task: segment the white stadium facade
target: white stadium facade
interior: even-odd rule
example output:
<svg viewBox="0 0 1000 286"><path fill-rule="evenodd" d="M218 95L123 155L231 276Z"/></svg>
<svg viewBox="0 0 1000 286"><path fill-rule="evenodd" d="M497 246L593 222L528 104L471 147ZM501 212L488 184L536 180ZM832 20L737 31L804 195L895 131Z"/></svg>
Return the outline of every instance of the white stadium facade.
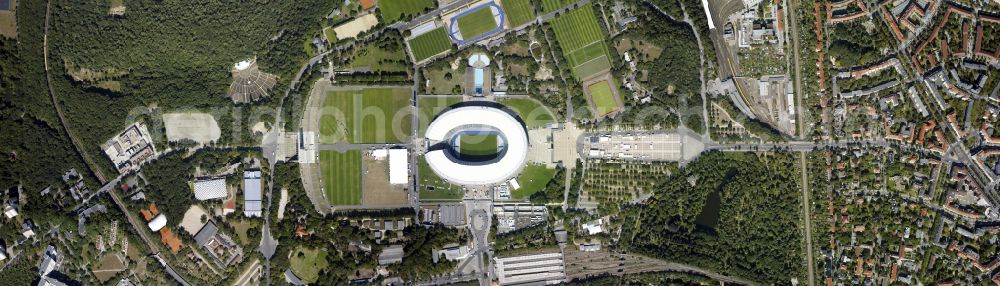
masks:
<svg viewBox="0 0 1000 286"><path fill-rule="evenodd" d="M521 121L502 109L485 106L466 106L449 110L441 114L429 125L425 134L429 148L425 155L425 159L432 170L442 178L456 184L465 185L486 185L504 182L517 174L525 164L528 150L528 139L526 129ZM470 160L459 155L456 145L459 136L470 133L475 134L488 133L498 135L498 151L496 155L485 160Z"/></svg>

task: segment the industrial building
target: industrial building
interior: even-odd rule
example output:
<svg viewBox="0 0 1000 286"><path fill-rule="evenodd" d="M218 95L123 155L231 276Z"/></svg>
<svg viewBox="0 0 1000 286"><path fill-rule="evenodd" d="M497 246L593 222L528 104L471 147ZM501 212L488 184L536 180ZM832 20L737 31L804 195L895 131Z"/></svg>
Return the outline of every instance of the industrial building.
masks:
<svg viewBox="0 0 1000 286"><path fill-rule="evenodd" d="M554 253L540 254L501 258L495 258L496 272L500 285L551 284L557 284L562 282L565 277L565 267L562 253L558 252Z"/></svg>

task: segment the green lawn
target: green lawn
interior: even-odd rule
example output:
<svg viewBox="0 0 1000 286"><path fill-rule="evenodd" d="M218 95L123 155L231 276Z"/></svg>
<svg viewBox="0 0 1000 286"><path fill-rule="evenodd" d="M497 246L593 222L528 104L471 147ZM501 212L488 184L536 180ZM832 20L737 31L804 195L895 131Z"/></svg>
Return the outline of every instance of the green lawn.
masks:
<svg viewBox="0 0 1000 286"><path fill-rule="evenodd" d="M576 2L575 0L542 0L542 9L544 13L548 13L564 7Z"/></svg>
<svg viewBox="0 0 1000 286"><path fill-rule="evenodd" d="M422 96L418 98L418 135L423 137L423 132L434 118L449 106L462 102L462 96Z"/></svg>
<svg viewBox="0 0 1000 286"><path fill-rule="evenodd" d="M361 154L359 150L351 150L344 153L331 150L320 150L320 168L323 182L322 183L327 198L332 205L360 205L362 200L362 187Z"/></svg>
<svg viewBox="0 0 1000 286"><path fill-rule="evenodd" d="M535 18L534 8L529 0L500 0L501 4L506 14L510 27L517 27L534 20Z"/></svg>
<svg viewBox="0 0 1000 286"><path fill-rule="evenodd" d="M563 53L578 80L586 78L611 67L609 54L605 40L605 36L598 22L592 4L587 4L552 20L552 27Z"/></svg>
<svg viewBox="0 0 1000 286"><path fill-rule="evenodd" d="M485 7L464 15L457 19L458 28L464 40L468 41L480 35L495 29L498 25L493 15L491 7Z"/></svg>
<svg viewBox="0 0 1000 286"><path fill-rule="evenodd" d="M459 153L464 156L470 156L474 157L495 155L498 150L498 134L462 134L459 138Z"/></svg>
<svg viewBox="0 0 1000 286"><path fill-rule="evenodd" d="M328 252L317 249L312 249L300 247L291 252L291 256L289 258L289 263L294 273L306 283L315 283L317 280L320 272L326 269L329 265L326 258Z"/></svg>
<svg viewBox="0 0 1000 286"><path fill-rule="evenodd" d="M367 88L359 90L343 90L329 91L324 100L320 126L320 143L331 144L345 140L351 143L400 143L408 139L412 129L412 113L410 107L410 100L411 88Z"/></svg>
<svg viewBox="0 0 1000 286"><path fill-rule="evenodd" d="M409 40L411 49L416 62L418 62L451 49L451 42L444 27L441 27L415 37Z"/></svg>
<svg viewBox="0 0 1000 286"><path fill-rule="evenodd" d="M602 81L591 85L588 88L596 110L595 111L599 117L606 115L618 109L618 107L611 89L611 87L608 81Z"/></svg>
<svg viewBox="0 0 1000 286"><path fill-rule="evenodd" d="M547 124L556 122L553 115L544 107L535 100L527 98L504 98L497 101L518 113L522 120L524 120L528 128L537 128L546 126Z"/></svg>
<svg viewBox="0 0 1000 286"><path fill-rule="evenodd" d="M449 183L440 178L429 166L423 156L418 156L418 162L419 190L419 198L422 200L460 200L464 197L464 192L461 187ZM433 187L434 190L428 190L428 187Z"/></svg>
<svg viewBox="0 0 1000 286"><path fill-rule="evenodd" d="M415 16L428 9L434 8L436 1L432 0L380 0L377 1L380 12L384 21L387 25L395 22L407 16Z"/></svg>
<svg viewBox="0 0 1000 286"><path fill-rule="evenodd" d="M410 70L411 66L407 62L406 54L400 45L391 45L391 49L374 44L370 44L359 48L352 49L350 54L351 60L346 64L353 69L357 69L367 67L373 71L396 72L404 72Z"/></svg>
<svg viewBox="0 0 1000 286"><path fill-rule="evenodd" d="M525 166L521 173L517 178L520 188L512 191L511 198L515 200L523 200L528 198L533 194L544 189L547 184L555 176L556 170L554 169L547 168L543 165L537 164L530 164Z"/></svg>
<svg viewBox="0 0 1000 286"><path fill-rule="evenodd" d="M332 27L323 27L323 32L329 42L333 43L337 42L337 37L335 32Z"/></svg>

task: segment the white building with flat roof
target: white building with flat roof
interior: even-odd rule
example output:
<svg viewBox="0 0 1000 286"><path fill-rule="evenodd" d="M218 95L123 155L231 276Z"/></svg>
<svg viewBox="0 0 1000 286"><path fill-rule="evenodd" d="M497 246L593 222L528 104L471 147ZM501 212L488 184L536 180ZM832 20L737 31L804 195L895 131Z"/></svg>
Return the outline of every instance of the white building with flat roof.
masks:
<svg viewBox="0 0 1000 286"><path fill-rule="evenodd" d="M257 170L253 171L244 171L244 215L247 217L260 217L262 214L262 195L261 172L262 171Z"/></svg>
<svg viewBox="0 0 1000 286"><path fill-rule="evenodd" d="M161 214L160 214L155 217L147 224L151 231L156 232L166 226L167 222L165 215Z"/></svg>
<svg viewBox="0 0 1000 286"><path fill-rule="evenodd" d="M409 160L408 149L389 149L388 153L389 161L389 170L390 184L396 185L403 184L408 184Z"/></svg>
<svg viewBox="0 0 1000 286"><path fill-rule="evenodd" d="M201 201L215 199L220 199L227 196L226 183L224 178L218 178L214 179L193 181L193 191L196 199Z"/></svg>

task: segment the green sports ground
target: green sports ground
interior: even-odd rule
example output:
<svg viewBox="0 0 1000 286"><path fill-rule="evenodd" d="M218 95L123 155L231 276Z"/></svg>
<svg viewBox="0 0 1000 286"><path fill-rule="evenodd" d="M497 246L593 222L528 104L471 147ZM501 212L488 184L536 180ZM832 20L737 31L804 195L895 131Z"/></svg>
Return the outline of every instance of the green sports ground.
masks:
<svg viewBox="0 0 1000 286"><path fill-rule="evenodd" d="M451 49L451 42L444 27L440 27L407 40L408 41L416 63L433 56Z"/></svg>
<svg viewBox="0 0 1000 286"><path fill-rule="evenodd" d="M412 111L410 107L410 97L411 89L407 87L396 87L392 88L370 88L329 91L323 101L323 111L320 124L320 143L329 144L345 141L352 143L400 143L408 139L412 129Z"/></svg>
<svg viewBox="0 0 1000 286"><path fill-rule="evenodd" d="M611 68L610 58L607 46L605 42L605 36L597 21L592 4L587 4L552 20L552 26L562 51L573 71L574 76L581 80L592 76Z"/></svg>
<svg viewBox="0 0 1000 286"><path fill-rule="evenodd" d="M320 170L325 194L329 202L333 205L360 205L362 201L362 181L361 154L359 150L352 150L342 153L337 151L327 150L320 150Z"/></svg>
<svg viewBox="0 0 1000 286"><path fill-rule="evenodd" d="M593 84L588 87L589 92L598 116L603 116L617 110L618 108L615 98L608 81L600 81L600 82Z"/></svg>
<svg viewBox="0 0 1000 286"><path fill-rule="evenodd" d="M492 11L489 7L485 7L462 16L457 19L458 28L461 33L463 39L468 40L472 39L478 36L495 29L498 25L493 15Z"/></svg>

